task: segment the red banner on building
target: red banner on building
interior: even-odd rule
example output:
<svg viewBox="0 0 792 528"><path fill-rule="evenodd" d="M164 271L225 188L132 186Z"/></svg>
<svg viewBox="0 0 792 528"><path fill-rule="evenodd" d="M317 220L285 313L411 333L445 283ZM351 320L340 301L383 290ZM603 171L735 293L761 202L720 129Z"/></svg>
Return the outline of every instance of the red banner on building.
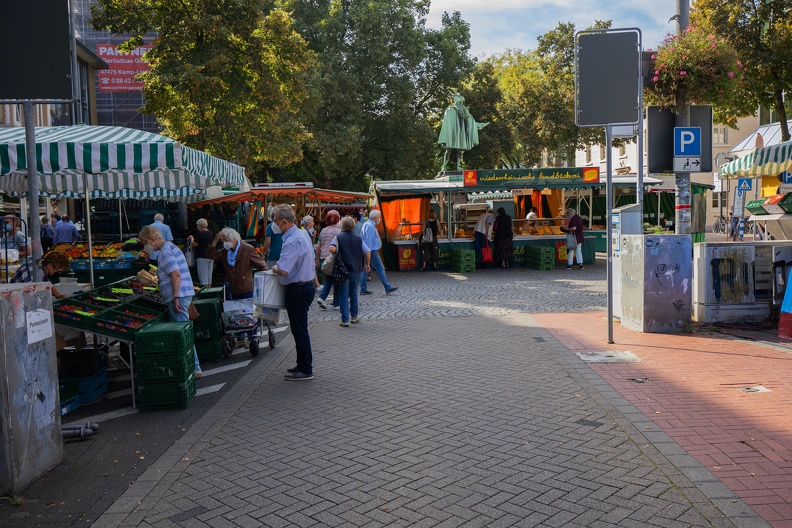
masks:
<svg viewBox="0 0 792 528"><path fill-rule="evenodd" d="M136 79L137 75L150 69L150 65L144 61L142 57L144 53L153 47L152 45L142 45L128 53L120 52L114 44L97 44L97 55L109 65L108 69L99 71L99 91L104 92L131 92L143 90L143 82Z"/></svg>
<svg viewBox="0 0 792 528"><path fill-rule="evenodd" d="M467 187L470 186L478 186L477 172L474 170L466 170L463 174L463 186Z"/></svg>

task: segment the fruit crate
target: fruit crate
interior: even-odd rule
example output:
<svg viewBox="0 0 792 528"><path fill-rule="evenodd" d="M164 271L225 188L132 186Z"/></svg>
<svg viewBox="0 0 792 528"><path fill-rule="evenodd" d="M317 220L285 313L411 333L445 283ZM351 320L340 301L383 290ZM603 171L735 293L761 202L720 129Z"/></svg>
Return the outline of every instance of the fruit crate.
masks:
<svg viewBox="0 0 792 528"><path fill-rule="evenodd" d="M61 408L61 417L79 408L80 404L79 398L76 396L65 400L61 398L60 402Z"/></svg>
<svg viewBox="0 0 792 528"><path fill-rule="evenodd" d="M81 378L75 378L61 379L59 383L64 383L75 382L79 383L79 390L78 399L80 404L86 404L92 402L107 392L108 386L108 378L107 369L103 367L98 369L95 373L89 376Z"/></svg>
<svg viewBox="0 0 792 528"><path fill-rule="evenodd" d="M458 273L475 273L476 268L475 267L475 263L466 264L452 263L452 271Z"/></svg>
<svg viewBox="0 0 792 528"><path fill-rule="evenodd" d="M765 200L764 198L760 199L748 201L745 205L745 209L754 215L764 215L768 214L762 206Z"/></svg>
<svg viewBox="0 0 792 528"><path fill-rule="evenodd" d="M207 287L197 293L198 300L211 299L217 299L222 301L224 297L224 287Z"/></svg>
<svg viewBox="0 0 792 528"><path fill-rule="evenodd" d="M476 254L474 250L461 249L457 248L452 250L452 261L463 262L471 261L475 262Z"/></svg>
<svg viewBox="0 0 792 528"><path fill-rule="evenodd" d="M779 205L784 212L788 214L792 212L792 193L786 193L779 203Z"/></svg>
<svg viewBox="0 0 792 528"><path fill-rule="evenodd" d="M195 346L199 361L206 361L219 362L223 357L223 351L224 343L222 339L219 338L212 341L206 341L196 342Z"/></svg>
<svg viewBox="0 0 792 528"><path fill-rule="evenodd" d="M80 386L78 381L59 381L59 397L62 402L66 401L72 398L76 398L79 394L79 390Z"/></svg>
<svg viewBox="0 0 792 528"><path fill-rule="evenodd" d="M193 347L189 346L180 352L173 352L156 356L150 356L138 359L137 369L138 385L145 385L154 382L171 381L175 383L185 383L194 373L194 358Z"/></svg>
<svg viewBox="0 0 792 528"><path fill-rule="evenodd" d="M216 341L221 339L223 334L221 325L217 319L213 321L203 321L199 318L200 324L194 324L194 340L197 347L201 342L210 341Z"/></svg>
<svg viewBox="0 0 792 528"><path fill-rule="evenodd" d="M193 305L194 305L199 314L198 321L219 321L222 313L222 305L220 299L199 299L193 301Z"/></svg>
<svg viewBox="0 0 792 528"><path fill-rule="evenodd" d="M183 350L194 343L193 330L193 325L191 321L171 321L167 322L155 322L138 331L135 336L135 346L136 354L141 358L170 351L179 351Z"/></svg>
<svg viewBox="0 0 792 528"><path fill-rule="evenodd" d="M109 310L98 316L93 318L88 330L93 330L99 334L114 337L128 341L134 339L136 332L143 328L149 321L145 319L140 319L131 315L126 314L119 310Z"/></svg>
<svg viewBox="0 0 792 528"><path fill-rule="evenodd" d="M138 388L138 400L141 412L184 409L188 407L196 393L195 380L194 373L184 383L175 383L171 381L165 381L141 383Z"/></svg>
<svg viewBox="0 0 792 528"><path fill-rule="evenodd" d="M56 323L75 328L86 329L91 326L93 318L102 314L106 309L98 307L70 298L57 301L53 304L53 309Z"/></svg>
<svg viewBox="0 0 792 528"><path fill-rule="evenodd" d="M161 321L166 315L164 311L144 306L139 306L132 303L126 303L115 310L116 312L127 315L150 322Z"/></svg>
<svg viewBox="0 0 792 528"><path fill-rule="evenodd" d="M137 307L141 308L162 314L168 314L168 309L166 305L148 299L140 298L136 298L124 305L126 307L137 308Z"/></svg>

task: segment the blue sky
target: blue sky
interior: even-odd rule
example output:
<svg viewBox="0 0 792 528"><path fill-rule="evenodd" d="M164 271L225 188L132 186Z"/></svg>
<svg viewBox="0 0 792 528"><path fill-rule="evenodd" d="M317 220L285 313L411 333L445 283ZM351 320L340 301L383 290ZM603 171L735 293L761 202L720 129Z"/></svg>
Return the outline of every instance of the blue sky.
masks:
<svg viewBox="0 0 792 528"><path fill-rule="evenodd" d="M473 0L432 0L430 13L427 22L428 27L439 28L442 11L460 11L463 20L470 24L471 34L471 54L478 58L511 49L531 50L536 47L537 37L555 28L559 22L573 22L578 32L592 25L595 20L613 20L613 28L638 27L642 33L643 49L655 49L668 32L676 32L676 25L667 21L676 13L676 0Z"/></svg>

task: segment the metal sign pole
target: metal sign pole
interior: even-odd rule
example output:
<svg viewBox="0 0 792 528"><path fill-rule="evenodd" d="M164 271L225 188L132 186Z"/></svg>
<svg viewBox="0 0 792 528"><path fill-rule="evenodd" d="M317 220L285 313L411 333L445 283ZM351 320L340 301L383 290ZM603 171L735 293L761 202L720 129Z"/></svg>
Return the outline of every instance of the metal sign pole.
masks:
<svg viewBox="0 0 792 528"><path fill-rule="evenodd" d="M41 282L43 278L43 271L37 264L42 255L40 236L39 197L39 184L36 163L35 124L34 106L32 102L28 101L23 103L23 108L25 124L27 169L28 181L29 221L31 244L29 248L30 254L28 261L33 263L32 276L34 282Z"/></svg>
<svg viewBox="0 0 792 528"><path fill-rule="evenodd" d="M614 344L613 332L613 243L612 236L613 232L612 215L612 126L609 125L605 127L606 137L606 149L607 155L606 160L606 214L607 236L607 307L608 329L608 344Z"/></svg>

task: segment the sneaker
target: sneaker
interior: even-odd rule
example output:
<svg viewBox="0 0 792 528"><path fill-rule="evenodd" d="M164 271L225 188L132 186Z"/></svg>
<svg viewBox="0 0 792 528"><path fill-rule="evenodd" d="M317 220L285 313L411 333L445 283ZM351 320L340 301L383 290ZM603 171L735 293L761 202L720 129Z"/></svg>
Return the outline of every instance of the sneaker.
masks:
<svg viewBox="0 0 792 528"><path fill-rule="evenodd" d="M306 374L300 371L295 372L290 374L285 374L285 380L294 381L312 380L314 378L313 374Z"/></svg>
<svg viewBox="0 0 792 528"><path fill-rule="evenodd" d="M585 269L583 265L580 265L579 268L581 270Z"/></svg>
<svg viewBox="0 0 792 528"><path fill-rule="evenodd" d="M321 309L325 310L329 308L328 307L327 304L325 300L321 298L319 298L318 300L317 298L317 303Z"/></svg>
<svg viewBox="0 0 792 528"><path fill-rule="evenodd" d="M349 322L347 322L341 321L339 324L340 326L345 327L349 327Z"/></svg>
<svg viewBox="0 0 792 528"><path fill-rule="evenodd" d="M566 268L567 270L571 270L573 268L571 266L567 266Z"/></svg>
<svg viewBox="0 0 792 528"><path fill-rule="evenodd" d="M293 374L299 371L299 367L295 365L294 367L287 369L286 373L287 372L289 374Z"/></svg>
<svg viewBox="0 0 792 528"><path fill-rule="evenodd" d="M198 379L202 378L202 371L200 370L196 370L194 374L196 379Z"/></svg>
<svg viewBox="0 0 792 528"><path fill-rule="evenodd" d="M391 294L396 292L399 288L397 287L392 287L390 290L386 291L386 294Z"/></svg>
<svg viewBox="0 0 792 528"><path fill-rule="evenodd" d="M362 291L361 290L360 295L372 295L372 292L370 291Z"/></svg>
<svg viewBox="0 0 792 528"><path fill-rule="evenodd" d="M358 323L360 320L360 318L358 317L352 317L351 319L351 323Z"/></svg>

